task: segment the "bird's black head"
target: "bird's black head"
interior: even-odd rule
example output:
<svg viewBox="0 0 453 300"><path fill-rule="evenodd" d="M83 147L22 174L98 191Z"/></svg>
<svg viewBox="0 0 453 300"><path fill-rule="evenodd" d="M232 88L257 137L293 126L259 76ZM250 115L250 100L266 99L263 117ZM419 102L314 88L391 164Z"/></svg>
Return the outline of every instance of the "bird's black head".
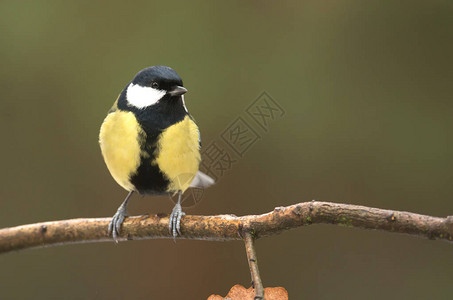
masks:
<svg viewBox="0 0 453 300"><path fill-rule="evenodd" d="M129 105L141 109L153 106L165 102L170 102L174 104L180 103L184 107L184 102L181 96L188 91L183 86L182 78L173 70L169 67L163 66L152 66L138 72L132 81L126 87L124 91L126 100Z"/></svg>
<svg viewBox="0 0 453 300"><path fill-rule="evenodd" d="M144 69L137 73L133 80L132 79L132 84L137 85L144 87L150 87L157 90L163 90L170 93L176 89L183 87L183 83L180 77L172 68L165 66L153 66ZM180 95L184 93L186 89L180 89L175 93Z"/></svg>

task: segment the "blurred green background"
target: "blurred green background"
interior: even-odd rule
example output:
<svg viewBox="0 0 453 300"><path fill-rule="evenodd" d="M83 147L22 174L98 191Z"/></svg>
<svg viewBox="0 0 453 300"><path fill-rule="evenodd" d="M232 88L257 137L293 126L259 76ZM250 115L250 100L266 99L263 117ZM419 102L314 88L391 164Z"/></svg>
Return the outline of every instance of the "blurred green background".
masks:
<svg viewBox="0 0 453 300"><path fill-rule="evenodd" d="M0 80L2 94L0 104L0 165L0 227L71 218L112 216L127 193L113 181L105 166L97 143L100 124L122 88L141 68L158 64L171 66L180 74L189 90L185 102L201 128L204 145L219 138L220 133L265 90L287 111L283 118L272 123L270 129L216 185L206 191L201 203L185 212L204 215L230 213L238 215L263 213L279 206L315 199L402 210L437 216L453 215L453 98L453 5L452 1L187 1L158 3L150 1L0 1ZM212 293L225 295L234 284L250 285L249 272L242 242L148 240L123 243L84 244L24 251L0 256L0 291L2 299L205 299ZM292 299L449 299L453 298L453 245L401 235L315 224L256 242L263 282L267 286L284 286ZM173 205L166 197L134 197L128 207L132 214L170 212Z"/></svg>

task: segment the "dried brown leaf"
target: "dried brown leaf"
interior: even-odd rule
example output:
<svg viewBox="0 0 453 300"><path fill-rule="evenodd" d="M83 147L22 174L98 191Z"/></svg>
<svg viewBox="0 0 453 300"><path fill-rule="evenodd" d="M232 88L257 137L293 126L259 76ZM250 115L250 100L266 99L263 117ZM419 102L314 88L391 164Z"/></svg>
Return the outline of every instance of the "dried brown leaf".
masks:
<svg viewBox="0 0 453 300"><path fill-rule="evenodd" d="M247 289L241 285L237 284L237 285L233 286L226 297L223 297L219 295L213 295L209 296L208 300L254 300L254 289L251 287ZM288 293L285 288L281 287L269 287L265 289L265 300L288 300Z"/></svg>

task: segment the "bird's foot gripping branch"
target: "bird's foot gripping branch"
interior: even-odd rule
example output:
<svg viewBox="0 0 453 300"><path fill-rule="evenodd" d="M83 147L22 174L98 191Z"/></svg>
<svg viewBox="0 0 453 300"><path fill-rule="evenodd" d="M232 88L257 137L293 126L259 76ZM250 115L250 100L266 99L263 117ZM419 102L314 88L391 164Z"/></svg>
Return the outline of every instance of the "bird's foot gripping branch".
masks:
<svg viewBox="0 0 453 300"><path fill-rule="evenodd" d="M453 216L443 218L423 215L407 212L382 209L353 205L327 202L311 201L284 207L277 207L271 212L260 215L251 215L239 217L233 215L197 216L186 215L181 218L181 235L177 239L192 239L218 241L241 240L245 241L249 264L255 289L256 296L261 298L263 288L259 275L253 240L275 234L289 229L312 224L329 224L407 234L432 239L442 240L452 242L453 238ZM0 253L30 248L90 242L102 242L113 241L108 232L108 228L111 218L90 218L86 219L75 219L32 224L0 229ZM169 232L169 217L165 215L147 215L126 218L122 224L121 233L118 237L118 241L164 238L174 238L173 234Z"/></svg>

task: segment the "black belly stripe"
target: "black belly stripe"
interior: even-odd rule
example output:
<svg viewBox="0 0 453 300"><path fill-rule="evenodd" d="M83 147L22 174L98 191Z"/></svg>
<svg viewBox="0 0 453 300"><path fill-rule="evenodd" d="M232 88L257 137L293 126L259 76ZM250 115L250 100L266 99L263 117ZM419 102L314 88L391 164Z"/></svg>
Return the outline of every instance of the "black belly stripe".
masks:
<svg viewBox="0 0 453 300"><path fill-rule="evenodd" d="M165 193L170 183L169 181L156 164L152 164L158 152L157 145L158 138L162 131L160 130L146 128L148 130L144 129L145 134L142 138L141 149L142 152L140 164L135 174L131 176L130 180L140 194L161 194Z"/></svg>
<svg viewBox="0 0 453 300"><path fill-rule="evenodd" d="M138 169L136 174L131 177L131 182L135 187L137 191L141 194L162 194L166 193L167 188L170 182L165 177L156 165L152 165L150 158L142 158L141 163Z"/></svg>

